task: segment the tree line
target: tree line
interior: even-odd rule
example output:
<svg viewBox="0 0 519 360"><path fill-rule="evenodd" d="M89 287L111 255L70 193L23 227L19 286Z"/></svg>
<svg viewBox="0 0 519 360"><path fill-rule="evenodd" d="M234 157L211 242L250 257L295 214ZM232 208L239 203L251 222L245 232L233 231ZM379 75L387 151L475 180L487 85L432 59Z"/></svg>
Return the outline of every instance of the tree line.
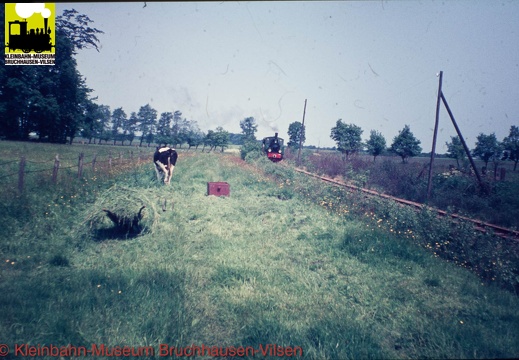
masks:
<svg viewBox="0 0 519 360"><path fill-rule="evenodd" d="M493 162L495 171L501 162L506 160L514 162L514 171L516 170L519 159L519 127L515 126L511 126L509 133L502 141L497 140L495 133L487 134L480 133L477 137L475 148L471 151L472 155L478 157L485 162L485 168L487 168L489 162ZM456 159L458 167L463 167L467 160L466 154L459 138L460 137L451 137L451 142L446 143L448 150L447 155L452 158Z"/></svg>
<svg viewBox="0 0 519 360"><path fill-rule="evenodd" d="M417 139L411 131L409 125L405 125L398 135L394 137L390 147L386 147L386 140L380 132L371 130L369 139L364 143L361 137L363 130L358 126L354 124L346 124L340 118L331 130L331 138L337 143L337 150L344 154L346 160L350 155L366 150L376 161L376 157L386 152L392 153L401 157L403 164L407 162L409 158L422 154L421 141ZM479 157L485 164L485 169L488 164L491 160L496 170L500 162L510 160L514 162L514 172L519 161L519 127L515 126L511 126L509 135L499 142L494 132L488 135L480 133L476 140L475 148L471 150L471 156ZM467 155L461 141L458 136L452 136L450 142L446 142L447 150L446 156L457 160L458 168L467 167Z"/></svg>
<svg viewBox="0 0 519 360"><path fill-rule="evenodd" d="M4 57L0 69L0 138L11 140L28 141L35 135L38 140L54 143L72 143L76 137L86 138L90 142L116 142L132 144L137 138L140 146L153 142L181 145L186 143L190 146L208 146L211 150L219 147L223 150L234 137L220 127L203 134L194 120L190 121L182 117L181 111L159 113L148 104L140 107L139 112L132 112L129 117L121 107L111 111L108 106L96 103L97 98L91 97L92 89L88 88L84 78L78 70L75 56L78 51L89 48L99 51L99 40L97 36L104 32L89 25L93 22L88 16L73 10L64 10L62 15L56 17L56 38L55 51L56 57L54 66L5 66ZM0 17L5 23L5 8L0 6ZM5 43L5 35L3 31L1 40Z"/></svg>
<svg viewBox="0 0 519 360"><path fill-rule="evenodd" d="M343 154L345 159L348 159L351 155L365 150L372 156L375 162L377 157L387 151L395 154L401 157L403 164L407 162L409 158L419 155L422 151L420 140L416 139L414 135L411 131L409 125L405 125L404 127L394 139L390 147L386 148L386 139L381 133L375 130L371 130L369 139L364 143L361 137L363 130L358 126L354 124L346 124L340 119L336 122L336 126L332 128L330 137L337 143L337 150Z"/></svg>

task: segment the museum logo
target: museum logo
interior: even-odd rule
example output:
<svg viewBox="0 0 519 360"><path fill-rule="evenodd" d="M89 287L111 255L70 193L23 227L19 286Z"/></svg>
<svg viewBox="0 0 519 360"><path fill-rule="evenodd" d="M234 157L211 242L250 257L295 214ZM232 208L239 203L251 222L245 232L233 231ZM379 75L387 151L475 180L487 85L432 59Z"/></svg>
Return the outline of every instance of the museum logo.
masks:
<svg viewBox="0 0 519 360"><path fill-rule="evenodd" d="M5 3L5 65L55 65L55 3Z"/></svg>

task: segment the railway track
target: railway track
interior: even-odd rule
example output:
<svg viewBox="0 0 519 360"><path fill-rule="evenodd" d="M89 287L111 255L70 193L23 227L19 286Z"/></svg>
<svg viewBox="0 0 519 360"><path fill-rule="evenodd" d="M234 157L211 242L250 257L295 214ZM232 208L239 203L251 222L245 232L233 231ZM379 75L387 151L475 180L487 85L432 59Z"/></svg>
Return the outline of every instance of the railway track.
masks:
<svg viewBox="0 0 519 360"><path fill-rule="evenodd" d="M519 231L514 230L479 220L455 214L450 214L445 211L404 199L399 198L385 194L372 190L359 187L339 181L329 178L317 175L295 167L293 169L298 172L321 180L325 182L330 183L336 186L343 187L362 192L370 196L374 196L383 198L420 210L426 208L438 213L439 216L448 216L455 220L463 220L474 224L476 230L486 233L490 228L494 233L495 235L518 242L519 242Z"/></svg>

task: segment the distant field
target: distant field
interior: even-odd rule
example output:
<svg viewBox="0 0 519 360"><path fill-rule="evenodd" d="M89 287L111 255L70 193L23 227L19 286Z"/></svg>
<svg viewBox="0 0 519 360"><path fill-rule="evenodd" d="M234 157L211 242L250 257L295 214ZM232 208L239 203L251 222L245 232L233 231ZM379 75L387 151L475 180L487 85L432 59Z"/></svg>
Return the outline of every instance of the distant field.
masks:
<svg viewBox="0 0 519 360"><path fill-rule="evenodd" d="M457 166L456 160L452 158L435 156L433 166L439 171L443 171L448 169L450 165ZM399 156L387 155L381 155L376 157L376 162L382 162L386 160L394 161L399 163L403 162ZM427 165L430 163L430 156L417 156L409 159L409 163L417 163ZM304 151L309 154L340 154L337 150L311 150L305 149ZM499 168L503 167L508 172L512 172L514 167L514 162L510 161L501 161L499 164ZM361 154L354 155L353 159L357 158L367 162L373 162L373 156L361 153ZM476 157L473 159L479 172L485 166L485 162ZM489 170L493 170L493 163L489 162L488 166ZM290 155L293 157L297 158L297 153Z"/></svg>
<svg viewBox="0 0 519 360"><path fill-rule="evenodd" d="M413 242L413 233L400 234L377 225L377 220L327 210L334 198L323 203L294 189L301 183L281 166L275 168L279 180L267 178L261 168L241 161L238 155L181 151L170 188L157 183L151 162L121 168L117 173L106 168L88 171L81 180L71 176L57 185L36 179L23 194L4 192L1 203L0 254L0 333L13 354L16 344L89 347L93 344L155 351L148 358L161 358L160 351L196 351L193 345L227 353L228 357L238 357L238 351L256 349L245 358L278 358L277 354L301 351L306 359L393 358L519 358L519 300L517 295L482 281L474 273L439 258ZM103 208L113 208L121 201L130 207L145 203L145 233L129 239L108 230L111 221L93 221ZM7 161L25 153L40 161L52 160L56 153L70 156L71 165L80 150L90 157L102 146L56 146L0 142L0 160ZM230 184L230 197L206 196L209 181L224 181ZM0 182L9 189L15 184Z"/></svg>

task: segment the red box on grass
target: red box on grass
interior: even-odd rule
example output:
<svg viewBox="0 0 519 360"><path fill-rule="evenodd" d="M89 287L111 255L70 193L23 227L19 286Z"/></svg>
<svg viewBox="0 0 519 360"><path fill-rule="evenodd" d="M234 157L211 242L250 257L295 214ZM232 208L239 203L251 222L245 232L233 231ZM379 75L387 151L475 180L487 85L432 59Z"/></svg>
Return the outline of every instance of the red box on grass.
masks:
<svg viewBox="0 0 519 360"><path fill-rule="evenodd" d="M224 196L230 196L230 185L226 182L208 182L207 185L207 195Z"/></svg>

